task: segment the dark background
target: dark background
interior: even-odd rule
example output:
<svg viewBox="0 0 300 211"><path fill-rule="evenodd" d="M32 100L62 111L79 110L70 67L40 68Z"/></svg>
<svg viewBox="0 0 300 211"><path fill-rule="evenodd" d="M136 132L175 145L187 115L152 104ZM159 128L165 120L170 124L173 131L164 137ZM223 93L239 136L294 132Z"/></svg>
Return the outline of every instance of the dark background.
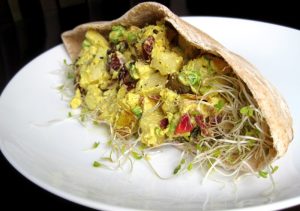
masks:
<svg viewBox="0 0 300 211"><path fill-rule="evenodd" d="M90 21L103 20L110 20L118 17L140 1L136 0L127 1L122 0L28 0L0 0L0 94L12 77L27 63L38 55L61 42L60 35L63 31L68 30L79 24ZM190 15L199 16L210 16L233 17L263 21L300 29L300 11L296 4L288 1L264 1L257 2L251 1L240 1L234 2L226 1L166 0L160 2L166 5L174 12L180 16L186 16ZM1 205L6 210L16 210L21 208L23 210L43 210L47 209L52 210L64 209L71 210L93 210L73 203L51 194L35 185L26 179L13 168L0 153ZM286 210L300 210L299 206Z"/></svg>

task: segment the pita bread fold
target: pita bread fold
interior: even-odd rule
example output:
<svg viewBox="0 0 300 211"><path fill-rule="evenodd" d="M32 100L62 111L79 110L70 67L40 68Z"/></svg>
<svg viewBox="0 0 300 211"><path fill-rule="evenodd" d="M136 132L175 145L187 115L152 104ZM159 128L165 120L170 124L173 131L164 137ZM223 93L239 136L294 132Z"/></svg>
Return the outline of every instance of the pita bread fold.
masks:
<svg viewBox="0 0 300 211"><path fill-rule="evenodd" d="M69 55L73 61L77 58L81 49L81 44L84 39L85 33L88 29L93 29L97 30L104 35L108 34L112 26L120 24L126 26L134 25L141 27L147 24L163 19L174 27L180 35L184 37L190 44L200 49L204 50L221 57L228 63L239 78L247 85L263 115L266 120L273 142L273 148L266 159L266 161L256 161L253 165L255 169L261 169L274 160L284 155L293 137L292 120L288 107L281 95L277 91L258 71L254 66L241 57L233 53L205 33L187 23L174 14L167 8L161 4L150 2L139 4L130 10L118 19L108 22L94 22L80 25L73 29L62 34L62 39Z"/></svg>

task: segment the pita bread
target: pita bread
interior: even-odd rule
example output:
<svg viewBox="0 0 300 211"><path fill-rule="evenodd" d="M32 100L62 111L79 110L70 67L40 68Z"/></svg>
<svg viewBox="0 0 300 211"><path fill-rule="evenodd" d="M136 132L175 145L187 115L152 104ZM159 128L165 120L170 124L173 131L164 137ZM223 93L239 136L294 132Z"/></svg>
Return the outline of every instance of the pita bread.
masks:
<svg viewBox="0 0 300 211"><path fill-rule="evenodd" d="M141 27L149 23L155 23L155 21L163 19L174 27L178 32L182 36L192 45L200 49L205 50L221 57L228 62L234 71L246 84L256 100L257 104L266 120L273 140L273 145L274 149L270 151L265 161L251 161L250 164L254 169L258 170L263 168L274 160L284 155L287 150L289 144L293 138L292 119L287 104L278 92L259 72L254 66L241 57L231 52L208 35L191 25L187 23L174 14L166 7L160 4L151 2L139 4L130 10L121 17L115 20L108 22L94 22L80 25L70 31L67 31L62 34L62 39L70 58L74 61L79 54L86 31L91 28L97 30L104 35L108 34L112 26L120 24L126 26L134 25Z"/></svg>

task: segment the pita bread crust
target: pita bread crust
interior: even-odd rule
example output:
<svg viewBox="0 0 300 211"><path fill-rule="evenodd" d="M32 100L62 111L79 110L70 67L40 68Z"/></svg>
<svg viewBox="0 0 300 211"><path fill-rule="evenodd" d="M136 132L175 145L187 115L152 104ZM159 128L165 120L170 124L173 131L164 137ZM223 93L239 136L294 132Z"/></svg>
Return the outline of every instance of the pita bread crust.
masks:
<svg viewBox="0 0 300 211"><path fill-rule="evenodd" d="M292 119L287 105L283 98L279 93L259 72L254 66L241 57L231 52L215 40L205 33L184 21L174 14L166 7L160 4L152 2L148 2L139 4L130 10L118 19L108 22L96 22L80 25L72 30L63 33L62 37L65 47L73 62L79 54L84 36L86 31L91 28L97 30L103 34L108 34L112 26L118 24L126 26L134 25L141 26L163 19L168 22L192 45L224 58L233 69L236 74L244 81L253 95L269 127L271 136L273 139L274 150L269 153L266 162L259 162L251 165L257 170L263 168L269 163L278 158L284 155L287 150L289 144L293 138Z"/></svg>

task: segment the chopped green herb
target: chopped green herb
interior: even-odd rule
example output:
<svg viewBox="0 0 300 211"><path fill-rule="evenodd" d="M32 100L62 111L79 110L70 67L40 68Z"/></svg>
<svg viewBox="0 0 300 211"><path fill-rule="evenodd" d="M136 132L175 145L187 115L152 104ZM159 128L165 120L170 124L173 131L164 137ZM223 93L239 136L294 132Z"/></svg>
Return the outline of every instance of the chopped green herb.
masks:
<svg viewBox="0 0 300 211"><path fill-rule="evenodd" d="M268 172L264 171L260 170L262 171L259 171L259 176L265 178L269 177L268 176Z"/></svg>
<svg viewBox="0 0 300 211"><path fill-rule="evenodd" d="M72 62L71 64L68 64L66 59L63 60L64 65L68 66L72 66Z"/></svg>
<svg viewBox="0 0 300 211"><path fill-rule="evenodd" d="M240 110L240 113L249 117L252 117L254 113L253 107L252 109L250 106L244 106L246 107L242 107Z"/></svg>
<svg viewBox="0 0 300 211"><path fill-rule="evenodd" d="M183 71L179 73L178 78L180 82L184 85L189 86L187 85L193 86L198 85L200 82L200 75L199 71L190 70L192 71L187 70L185 71Z"/></svg>
<svg viewBox="0 0 300 211"><path fill-rule="evenodd" d="M219 111L223 108L225 104L223 100L219 100L217 104L214 105L214 106L217 110L218 111Z"/></svg>
<svg viewBox="0 0 300 211"><path fill-rule="evenodd" d="M272 172L271 170L271 172L272 174L276 172L279 168L278 166L273 167L272 165L271 167Z"/></svg>
<svg viewBox="0 0 300 211"><path fill-rule="evenodd" d="M132 61L130 61L126 63L126 67L129 71L130 76L134 79L138 79L140 78L138 72L138 71L134 62Z"/></svg>
<svg viewBox="0 0 300 211"><path fill-rule="evenodd" d="M91 46L91 43L87 40L85 39L82 44L83 49L84 48L87 48Z"/></svg>
<svg viewBox="0 0 300 211"><path fill-rule="evenodd" d="M253 129L251 130L246 132L245 135L248 136L258 137L258 136L260 133L261 132L257 129Z"/></svg>
<svg viewBox="0 0 300 211"><path fill-rule="evenodd" d="M110 157L102 157L101 160L108 161L109 162L113 162L112 158Z"/></svg>
<svg viewBox="0 0 300 211"><path fill-rule="evenodd" d="M200 114L200 112L196 110L193 110L189 113L193 116L201 115Z"/></svg>
<svg viewBox="0 0 300 211"><path fill-rule="evenodd" d="M143 156L138 153L134 151L131 152L131 153L134 158L138 160L142 159Z"/></svg>
<svg viewBox="0 0 300 211"><path fill-rule="evenodd" d="M138 149L142 151L148 147L144 144L142 143L141 143L138 148Z"/></svg>
<svg viewBox="0 0 300 211"><path fill-rule="evenodd" d="M121 148L121 154L123 155L125 153L126 149L125 145L124 144Z"/></svg>
<svg viewBox="0 0 300 211"><path fill-rule="evenodd" d="M250 141L249 139L247 145L251 147L255 145L256 141L251 139Z"/></svg>
<svg viewBox="0 0 300 211"><path fill-rule="evenodd" d="M208 147L206 146L201 146L199 143L198 145L197 143L196 148L199 152L204 152L208 150Z"/></svg>
<svg viewBox="0 0 300 211"><path fill-rule="evenodd" d="M138 119L139 118L142 116L142 112L143 112L141 107L140 106L136 106L136 107L132 109L132 111Z"/></svg>
<svg viewBox="0 0 300 211"><path fill-rule="evenodd" d="M126 43L125 42L121 42L116 45L116 49L122 53L124 53L127 47Z"/></svg>
<svg viewBox="0 0 300 211"><path fill-rule="evenodd" d="M96 149L100 144L100 142L95 142L92 147L92 149Z"/></svg>
<svg viewBox="0 0 300 211"><path fill-rule="evenodd" d="M199 75L193 72L189 74L188 74L187 78L188 78L190 84L193 85L197 85L195 84L199 83L200 78Z"/></svg>
<svg viewBox="0 0 300 211"><path fill-rule="evenodd" d="M85 121L85 115L84 114L80 114L80 121L83 122Z"/></svg>
<svg viewBox="0 0 300 211"><path fill-rule="evenodd" d="M157 127L156 127L154 131L155 131L155 136L156 134L159 138L160 137L164 136L164 134L161 128Z"/></svg>
<svg viewBox="0 0 300 211"><path fill-rule="evenodd" d="M67 78L70 79L74 79L74 77L75 77L73 73L69 72L67 74Z"/></svg>
<svg viewBox="0 0 300 211"><path fill-rule="evenodd" d="M101 167L102 165L100 162L96 161L93 162L93 167Z"/></svg>
<svg viewBox="0 0 300 211"><path fill-rule="evenodd" d="M112 145L112 140L108 140L110 141L107 141L107 145L110 146Z"/></svg>
<svg viewBox="0 0 300 211"><path fill-rule="evenodd" d="M168 129L168 134L174 134L174 133L176 129L177 124L175 119L172 119L171 123L169 119L169 123L170 122L167 127Z"/></svg>
<svg viewBox="0 0 300 211"><path fill-rule="evenodd" d="M217 158L221 155L221 150L217 149L219 150L215 150L213 153L213 155L216 159Z"/></svg>
<svg viewBox="0 0 300 211"><path fill-rule="evenodd" d="M137 35L136 34L132 32L128 32L127 35L127 39L129 43L132 43L137 41Z"/></svg>
<svg viewBox="0 0 300 211"><path fill-rule="evenodd" d="M120 25L116 25L118 26L114 26L113 25L112 30L109 35L109 39L112 43L116 44L124 39L124 35L126 31L124 27Z"/></svg>
<svg viewBox="0 0 300 211"><path fill-rule="evenodd" d="M183 164L186 162L185 158L184 160L183 158L180 163Z"/></svg>
<svg viewBox="0 0 300 211"><path fill-rule="evenodd" d="M193 166L192 162L191 164L190 162L187 167L187 170L190 171L192 170Z"/></svg>
<svg viewBox="0 0 300 211"><path fill-rule="evenodd" d="M181 164L180 164L174 169L173 174L177 174L180 170L181 168Z"/></svg>
<svg viewBox="0 0 300 211"><path fill-rule="evenodd" d="M69 111L68 113L68 117L71 118L72 117L72 113Z"/></svg>
<svg viewBox="0 0 300 211"><path fill-rule="evenodd" d="M93 121L93 125L99 125L99 122L95 120Z"/></svg>

